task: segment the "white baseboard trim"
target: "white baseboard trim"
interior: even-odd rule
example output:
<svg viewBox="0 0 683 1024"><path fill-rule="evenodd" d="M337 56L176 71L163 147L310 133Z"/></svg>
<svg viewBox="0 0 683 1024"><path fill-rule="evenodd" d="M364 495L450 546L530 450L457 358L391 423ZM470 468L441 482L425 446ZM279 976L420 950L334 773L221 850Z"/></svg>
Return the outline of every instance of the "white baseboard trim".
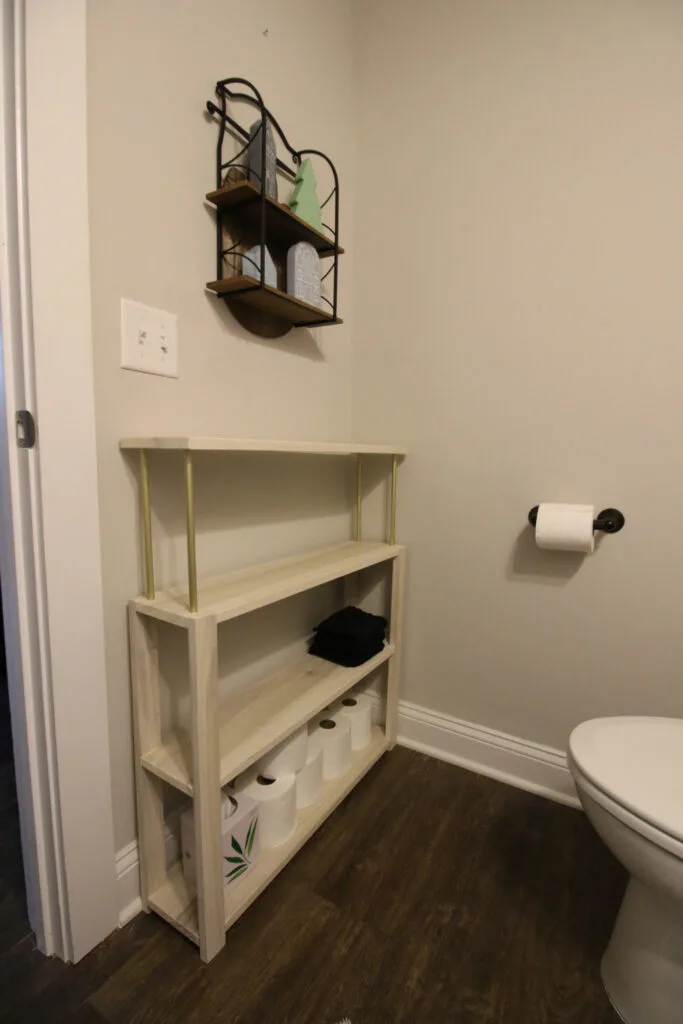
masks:
<svg viewBox="0 0 683 1024"><path fill-rule="evenodd" d="M119 914L119 927L123 927L142 910L140 894L139 857L137 840L134 840L116 853L117 902Z"/></svg>
<svg viewBox="0 0 683 1024"><path fill-rule="evenodd" d="M558 750L482 726L438 713L406 701L400 701L399 708L398 743L429 755L573 807L580 806L571 774L568 769L565 754Z"/></svg>
<svg viewBox="0 0 683 1024"><path fill-rule="evenodd" d="M137 840L134 840L116 853L117 901L119 916L119 927L122 927L142 911L140 892L139 853ZM168 864L175 862L179 855L179 843L177 831L173 831L167 827L166 832L166 859Z"/></svg>

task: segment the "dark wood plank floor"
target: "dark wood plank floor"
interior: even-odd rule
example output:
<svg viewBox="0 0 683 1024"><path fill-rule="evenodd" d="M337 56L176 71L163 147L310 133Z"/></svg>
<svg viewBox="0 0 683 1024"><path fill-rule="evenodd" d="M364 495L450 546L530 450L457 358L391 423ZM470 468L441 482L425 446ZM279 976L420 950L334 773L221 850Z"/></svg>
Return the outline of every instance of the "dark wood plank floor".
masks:
<svg viewBox="0 0 683 1024"><path fill-rule="evenodd" d="M347 1016L354 1024L612 1024L617 1020L601 988L597 967L626 882L624 874L580 813L405 749L397 749L384 758L284 872L228 934L226 948L210 966L201 965L196 949L156 917L141 915L74 967L45 959L33 950L24 919L23 934L17 934L17 895L6 878L2 879L0 937L0 1020L5 1024L30 1021L124 1024L334 1024Z"/></svg>

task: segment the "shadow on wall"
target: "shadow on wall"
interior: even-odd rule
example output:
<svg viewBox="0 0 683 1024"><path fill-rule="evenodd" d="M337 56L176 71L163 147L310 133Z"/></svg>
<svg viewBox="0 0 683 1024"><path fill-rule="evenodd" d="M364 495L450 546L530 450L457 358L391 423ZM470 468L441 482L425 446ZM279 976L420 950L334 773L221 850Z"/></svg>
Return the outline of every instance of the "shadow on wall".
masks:
<svg viewBox="0 0 683 1024"><path fill-rule="evenodd" d="M304 327L294 328L283 336L272 338L263 337L251 332L241 325L232 313L224 300L216 298L212 292L206 291L206 298L210 305L214 315L231 340L238 338L243 341L280 349L286 348L287 354L304 358L317 362L325 362L325 357L312 330Z"/></svg>
<svg viewBox="0 0 683 1024"><path fill-rule="evenodd" d="M542 582L552 585L564 585L580 570L586 554L572 552L543 550L537 547L533 528L527 525L520 532L513 547L506 569L506 579L511 581Z"/></svg>

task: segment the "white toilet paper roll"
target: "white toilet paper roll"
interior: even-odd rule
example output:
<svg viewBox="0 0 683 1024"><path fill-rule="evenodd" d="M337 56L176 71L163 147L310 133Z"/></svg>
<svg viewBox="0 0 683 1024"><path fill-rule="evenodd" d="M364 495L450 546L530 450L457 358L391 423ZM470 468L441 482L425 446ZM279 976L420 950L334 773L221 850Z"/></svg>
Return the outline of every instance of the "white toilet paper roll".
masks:
<svg viewBox="0 0 683 1024"><path fill-rule="evenodd" d="M351 736L351 746L353 751L360 751L370 744L372 732L372 702L369 696L359 693L349 692L334 707L334 714L346 717L349 721Z"/></svg>
<svg viewBox="0 0 683 1024"><path fill-rule="evenodd" d="M351 761L351 738L350 725L348 719L339 713L332 716L324 712L315 722L310 733L309 743L313 748L322 747L323 779L328 780L336 778L344 774L349 770Z"/></svg>
<svg viewBox="0 0 683 1024"><path fill-rule="evenodd" d="M353 688L352 693L365 695L371 700L371 724L378 727L384 723L384 705L385 695L383 689L378 686L377 682L370 682L364 681Z"/></svg>
<svg viewBox="0 0 683 1024"><path fill-rule="evenodd" d="M594 550L594 535L593 530L594 506L589 505L542 503L538 508L535 531L536 545L542 549L589 553Z"/></svg>
<svg viewBox="0 0 683 1024"><path fill-rule="evenodd" d="M309 743L308 751L305 765L296 774L296 801L297 809L309 807L319 798L323 783L323 749L321 741L314 743Z"/></svg>
<svg viewBox="0 0 683 1024"><path fill-rule="evenodd" d="M272 750L257 763L258 771L265 776L276 778L282 775L293 774L300 770L306 762L308 739L308 726L304 725Z"/></svg>
<svg viewBox="0 0 683 1024"><path fill-rule="evenodd" d="M235 781L235 789L258 802L259 808L258 826L262 846L270 848L281 845L292 835L296 827L296 776L292 774L283 775L277 779L271 779L253 770L244 774Z"/></svg>

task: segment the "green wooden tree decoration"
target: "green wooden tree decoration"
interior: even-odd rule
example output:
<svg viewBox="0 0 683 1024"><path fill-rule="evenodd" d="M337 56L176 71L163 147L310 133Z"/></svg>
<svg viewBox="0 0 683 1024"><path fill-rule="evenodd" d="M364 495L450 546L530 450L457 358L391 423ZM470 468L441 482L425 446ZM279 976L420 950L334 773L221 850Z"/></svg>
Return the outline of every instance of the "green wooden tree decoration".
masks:
<svg viewBox="0 0 683 1024"><path fill-rule="evenodd" d="M305 158L300 165L294 183L294 189L288 201L288 205L294 214L311 225L315 229L322 232L323 228L321 210L316 191L316 181L314 171L310 159Z"/></svg>

